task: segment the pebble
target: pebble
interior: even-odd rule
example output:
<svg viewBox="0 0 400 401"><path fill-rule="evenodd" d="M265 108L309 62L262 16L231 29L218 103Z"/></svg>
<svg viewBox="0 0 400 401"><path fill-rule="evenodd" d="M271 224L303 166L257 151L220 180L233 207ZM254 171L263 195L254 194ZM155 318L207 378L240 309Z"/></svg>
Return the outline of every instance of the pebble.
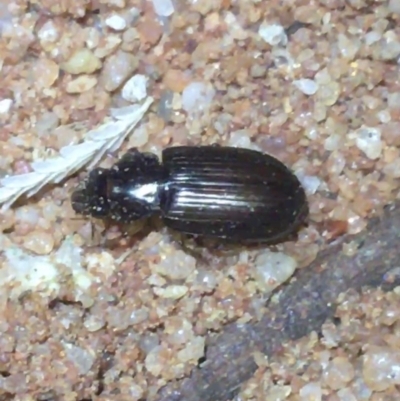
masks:
<svg viewBox="0 0 400 401"><path fill-rule="evenodd" d="M287 43L287 36L285 32L284 27L278 24L270 24L264 21L260 26L258 33L264 41L273 46L281 45L285 46Z"/></svg>
<svg viewBox="0 0 400 401"><path fill-rule="evenodd" d="M177 359L183 363L193 361L191 362L197 363L198 360L204 356L205 346L205 337L196 337L188 342L185 348L177 352Z"/></svg>
<svg viewBox="0 0 400 401"><path fill-rule="evenodd" d="M97 78L93 76L91 76L84 74L86 75L81 75L67 84L66 89L67 93L76 94L85 92L93 88L97 83Z"/></svg>
<svg viewBox="0 0 400 401"><path fill-rule="evenodd" d="M165 368L165 366L168 362L171 357L168 352L162 345L158 345L151 350L146 357L144 363L145 368L149 372L154 376L159 376Z"/></svg>
<svg viewBox="0 0 400 401"><path fill-rule="evenodd" d="M171 0L152 0L153 5L155 13L159 16L163 17L167 17L171 16L174 12L175 11L174 6Z"/></svg>
<svg viewBox="0 0 400 401"><path fill-rule="evenodd" d="M34 81L34 85L40 90L51 87L55 82L59 76L59 67L53 60L47 59L40 59L34 63L32 71L32 77Z"/></svg>
<svg viewBox="0 0 400 401"><path fill-rule="evenodd" d="M305 385L301 388L299 392L300 400L303 401L321 401L322 399L322 391L321 384L318 382L310 382Z"/></svg>
<svg viewBox="0 0 400 401"><path fill-rule="evenodd" d="M107 26L116 31L120 31L124 30L127 26L126 20L121 16L119 15L113 14L115 15L110 16L107 18L106 18L105 22Z"/></svg>
<svg viewBox="0 0 400 401"><path fill-rule="evenodd" d="M33 206L24 206L17 209L16 208L15 215L15 219L17 223L23 223L27 224L32 227L33 227L38 224L38 223L40 216L38 209Z"/></svg>
<svg viewBox="0 0 400 401"><path fill-rule="evenodd" d="M363 377L365 382L370 389L374 391L383 391L394 385L400 385L400 351L387 347L375 346L371 346L363 357Z"/></svg>
<svg viewBox="0 0 400 401"><path fill-rule="evenodd" d="M182 97L182 108L190 114L198 111L202 111L208 108L212 101L215 95L215 91L211 84L207 84L200 82L192 82L183 90Z"/></svg>
<svg viewBox="0 0 400 401"><path fill-rule="evenodd" d="M349 60L353 60L358 52L361 46L361 41L357 38L353 38L349 39L346 35L340 33L338 36L338 43L339 49L343 56L345 58Z"/></svg>
<svg viewBox="0 0 400 401"><path fill-rule="evenodd" d="M8 113L13 103L13 100L8 98L0 101L0 114L4 114Z"/></svg>
<svg viewBox="0 0 400 401"><path fill-rule="evenodd" d="M185 344L189 341L194 337L193 328L192 324L187 319L177 316L170 316L165 322L165 332L168 336L168 341L172 344Z"/></svg>
<svg viewBox="0 0 400 401"><path fill-rule="evenodd" d="M147 97L147 86L148 78L145 76L140 74L136 74L125 83L122 89L122 97L126 100L133 103L143 100Z"/></svg>
<svg viewBox="0 0 400 401"><path fill-rule="evenodd" d="M315 194L320 186L321 186L321 180L319 177L315 176L306 175L302 175L298 177L302 184L307 194L310 195Z"/></svg>
<svg viewBox="0 0 400 401"><path fill-rule="evenodd" d="M36 254L41 255L47 255L53 250L54 246L54 238L49 234L45 232L39 231L33 231L24 236L23 244L24 248Z"/></svg>
<svg viewBox="0 0 400 401"><path fill-rule="evenodd" d="M187 286L179 285L171 285L164 288L154 287L153 290L155 294L161 298L177 299L181 298L188 292L188 288Z"/></svg>
<svg viewBox="0 0 400 401"><path fill-rule="evenodd" d="M47 42L54 43L58 40L60 35L57 29L55 22L52 20L48 20L48 21L44 23L42 27L39 30L37 34L40 41L43 42Z"/></svg>
<svg viewBox="0 0 400 401"><path fill-rule="evenodd" d="M83 48L74 53L65 63L61 64L61 69L71 74L90 74L101 68L102 64L99 58L94 55L92 51L86 48Z"/></svg>
<svg viewBox="0 0 400 401"><path fill-rule="evenodd" d="M85 320L83 324L86 329L90 332L95 332L101 329L105 325L105 321L102 319L94 315L89 315Z"/></svg>
<svg viewBox="0 0 400 401"><path fill-rule="evenodd" d="M165 87L173 92L178 92L180 93L188 86L189 82L189 77L185 76L184 72L176 69L170 69L166 71L166 72L163 79L163 84L164 82Z"/></svg>
<svg viewBox="0 0 400 401"><path fill-rule="evenodd" d="M327 368L324 373L324 377L329 387L334 390L339 390L345 387L347 383L353 380L355 372L353 366L347 358L343 357L335 357L329 364Z"/></svg>
<svg viewBox="0 0 400 401"><path fill-rule="evenodd" d="M355 133L356 137L356 145L369 159L374 160L378 159L381 155L383 147L383 144L381 138L381 134L380 130L376 128L363 126Z"/></svg>
<svg viewBox="0 0 400 401"><path fill-rule="evenodd" d="M120 85L124 83L128 77L132 75L138 66L138 62L137 58L133 55L129 53L119 50L113 55L108 58L104 64L104 66L100 75L100 79L102 83L105 90L111 92L117 89Z"/></svg>
<svg viewBox="0 0 400 401"><path fill-rule="evenodd" d="M397 0L389 0L388 5L388 7L389 11L400 15L400 2Z"/></svg>
<svg viewBox="0 0 400 401"><path fill-rule="evenodd" d="M113 34L108 34L100 43L96 48L94 51L94 55L100 59L102 59L112 54L122 41L121 37L119 35Z"/></svg>
<svg viewBox="0 0 400 401"><path fill-rule="evenodd" d="M270 293L274 289L280 285L292 276L297 266L296 260L290 256L280 252L273 252L266 250L258 255L255 260L254 272L254 276L260 289L266 293Z"/></svg>
<svg viewBox="0 0 400 401"><path fill-rule="evenodd" d="M319 100L323 105L327 106L331 106L335 104L339 97L340 93L340 87L338 83L334 81L330 81L329 83L323 84L318 87L317 94Z"/></svg>
<svg viewBox="0 0 400 401"><path fill-rule="evenodd" d="M178 250L173 252L167 253L160 258L160 262L152 266L152 270L157 273L172 280L183 280L187 279L190 274L195 271L196 265L196 259L192 256L180 250Z"/></svg>
<svg viewBox="0 0 400 401"><path fill-rule="evenodd" d="M230 136L228 143L229 146L245 148L250 149L260 150L261 149L257 149L257 145L252 142L250 138L251 138L251 136L248 130L244 129L242 130L238 130L231 133Z"/></svg>
<svg viewBox="0 0 400 401"><path fill-rule="evenodd" d="M318 88L318 85L314 80L310 79L300 79L293 82L293 83L300 91L306 95L313 95L317 92Z"/></svg>

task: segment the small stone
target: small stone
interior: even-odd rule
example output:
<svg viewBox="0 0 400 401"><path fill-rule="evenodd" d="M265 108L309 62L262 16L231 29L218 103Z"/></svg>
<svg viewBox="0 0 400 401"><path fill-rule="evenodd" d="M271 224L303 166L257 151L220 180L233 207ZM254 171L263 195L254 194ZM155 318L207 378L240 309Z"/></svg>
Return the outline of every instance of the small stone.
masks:
<svg viewBox="0 0 400 401"><path fill-rule="evenodd" d="M250 75L254 78L261 78L265 76L267 71L267 70L266 66L258 64L255 64L251 66L250 71Z"/></svg>
<svg viewBox="0 0 400 401"><path fill-rule="evenodd" d="M94 51L94 55L100 59L103 59L113 53L115 49L119 46L122 41L121 37L119 35L113 34L109 34L104 39L103 37L101 41Z"/></svg>
<svg viewBox="0 0 400 401"><path fill-rule="evenodd" d="M23 243L24 248L36 254L41 255L47 255L53 250L54 246L54 238L49 234L45 232L41 231L33 231L24 236Z"/></svg>
<svg viewBox="0 0 400 401"><path fill-rule="evenodd" d="M356 139L356 145L369 159L373 160L377 159L381 156L383 145L381 138L381 134L380 130L376 128L363 126L355 133Z"/></svg>
<svg viewBox="0 0 400 401"><path fill-rule="evenodd" d="M151 45L155 45L160 39L163 33L163 29L159 22L154 19L149 17L140 18L140 19L136 27L140 38L141 42L146 43Z"/></svg>
<svg viewBox="0 0 400 401"><path fill-rule="evenodd" d="M140 74L136 74L126 82L122 90L122 97L126 100L133 103L145 99L147 96L147 86L148 78L145 76Z"/></svg>
<svg viewBox="0 0 400 401"><path fill-rule="evenodd" d="M185 72L175 69L170 69L164 74L163 81L165 87L173 92L177 92L180 93L187 87L189 83L189 78L183 73Z"/></svg>
<svg viewBox="0 0 400 401"><path fill-rule="evenodd" d="M299 178L307 194L311 195L316 193L318 189L321 185L321 179L316 176L303 175L299 177Z"/></svg>
<svg viewBox="0 0 400 401"><path fill-rule="evenodd" d="M85 92L93 88L97 83L97 78L93 76L86 75L82 75L67 83L66 89L67 93L76 94Z"/></svg>
<svg viewBox="0 0 400 401"><path fill-rule="evenodd" d="M172 357L170 350L166 349L161 345L158 345L151 350L146 357L144 363L145 368L149 372L154 376L160 376L165 367L170 361Z"/></svg>
<svg viewBox="0 0 400 401"><path fill-rule="evenodd" d="M131 54L127 53L123 51L119 50L113 55L107 59L101 72L100 79L104 87L104 89L110 92L114 91L124 83L128 77L132 75L138 66L138 61L136 57Z"/></svg>
<svg viewBox="0 0 400 401"><path fill-rule="evenodd" d="M39 30L37 34L40 41L43 42L47 42L54 43L58 40L59 36L59 33L56 26L55 22L52 20L48 20L48 21L44 23L42 27Z"/></svg>
<svg viewBox="0 0 400 401"><path fill-rule="evenodd" d="M83 324L86 329L90 332L95 332L101 329L105 325L105 321L96 316L92 315L89 315L85 320Z"/></svg>
<svg viewBox="0 0 400 401"><path fill-rule="evenodd" d="M353 60L355 57L361 46L361 41L357 38L353 37L350 39L345 35L340 33L338 36L338 46L341 53L343 57L349 60Z"/></svg>
<svg viewBox="0 0 400 401"><path fill-rule="evenodd" d="M339 390L345 387L354 377L354 369L352 365L347 358L343 357L336 357L330 362L326 369L324 373L324 377L328 386L334 390Z"/></svg>
<svg viewBox="0 0 400 401"><path fill-rule="evenodd" d="M319 86L319 87L317 91L317 95L319 100L326 106L330 106L334 105L337 101L339 97L340 93L340 87L338 83L333 81L330 82Z"/></svg>
<svg viewBox="0 0 400 401"><path fill-rule="evenodd" d="M305 385L301 388L299 392L300 400L303 401L321 401L322 399L322 391L321 384L318 382L310 382Z"/></svg>
<svg viewBox="0 0 400 401"><path fill-rule="evenodd" d="M0 114L4 114L8 113L13 103L12 99L8 99L8 98L0 101Z"/></svg>
<svg viewBox="0 0 400 401"><path fill-rule="evenodd" d="M185 344L192 339L193 339L194 335L192 323L186 319L176 316L170 316L165 322L165 328L164 333L168 335L168 342L172 344Z"/></svg>
<svg viewBox="0 0 400 401"><path fill-rule="evenodd" d="M167 17L171 16L174 12L175 11L174 6L171 0L152 0L153 5L155 13L160 16L163 17Z"/></svg>
<svg viewBox="0 0 400 401"><path fill-rule="evenodd" d="M260 26L258 33L264 41L273 46L281 45L285 46L287 43L287 37L283 26L276 24L270 24L264 21Z"/></svg>
<svg viewBox="0 0 400 401"><path fill-rule="evenodd" d="M289 397L292 391L291 386L273 385L275 386L270 387L266 394L265 401L270 401L287 400Z"/></svg>
<svg viewBox="0 0 400 401"><path fill-rule="evenodd" d="M32 71L32 75L34 80L34 85L40 90L44 89L49 88L54 84L57 79L59 75L59 67L53 60L42 58L44 59L39 59L34 63Z"/></svg>
<svg viewBox="0 0 400 401"><path fill-rule="evenodd" d="M366 384L371 390L380 392L388 389L392 386L400 384L400 351L388 347L374 346L370 346L363 359L363 368L362 366L363 377Z"/></svg>
<svg viewBox="0 0 400 401"><path fill-rule="evenodd" d="M261 149L257 149L257 145L251 141L251 135L248 130L244 129L243 130L239 130L231 132L230 137L228 142L229 146L245 148L259 150Z"/></svg>
<svg viewBox="0 0 400 401"><path fill-rule="evenodd" d="M177 299L181 298L188 292L188 288L187 286L179 285L170 285L165 288L161 288L155 287L153 290L155 294L161 298Z"/></svg>
<svg viewBox="0 0 400 401"><path fill-rule="evenodd" d="M95 56L92 51L86 48L83 48L74 53L69 59L69 60L62 64L61 67L63 70L71 74L84 74L82 73L90 74L101 68L102 64L100 60Z"/></svg>
<svg viewBox="0 0 400 401"><path fill-rule="evenodd" d="M175 251L161 256L159 263L153 265L152 270L157 273L172 280L183 280L188 279L189 275L193 273L196 267L196 259L192 256L180 250Z"/></svg>
<svg viewBox="0 0 400 401"><path fill-rule="evenodd" d="M293 83L300 91L306 95L312 95L316 93L318 89L318 85L314 80L310 79L300 79L293 82Z"/></svg>
<svg viewBox="0 0 400 401"><path fill-rule="evenodd" d="M122 16L114 14L114 15L111 16L106 18L105 22L107 26L116 31L121 31L125 29L127 25L126 21Z"/></svg>
<svg viewBox="0 0 400 401"><path fill-rule="evenodd" d="M196 337L185 344L185 348L181 350L177 353L177 359L183 363L192 362L193 364L197 364L198 360L204 356L205 348L205 337Z"/></svg>
<svg viewBox="0 0 400 401"><path fill-rule="evenodd" d="M367 46L371 46L373 44L377 42L382 38L382 34L378 32L374 31L370 31L365 34L364 39Z"/></svg>
<svg viewBox="0 0 400 401"><path fill-rule="evenodd" d="M255 260L254 273L255 279L260 289L262 289L265 293L269 293L274 289L290 278L293 274L297 266L296 260L290 256L280 252L273 252L266 250L258 255Z"/></svg>
<svg viewBox="0 0 400 401"><path fill-rule="evenodd" d="M400 15L400 2L397 0L389 0L388 5L388 7L389 11Z"/></svg>
<svg viewBox="0 0 400 401"><path fill-rule="evenodd" d="M207 109L211 103L215 95L215 91L211 84L207 84L200 82L192 82L185 88L182 94L182 107L186 112L191 113L195 113Z"/></svg>
<svg viewBox="0 0 400 401"><path fill-rule="evenodd" d="M376 53L377 58L387 61L388 60L394 60L398 58L400 54L400 44L397 33L391 30L386 32L381 40L377 44L377 55Z"/></svg>

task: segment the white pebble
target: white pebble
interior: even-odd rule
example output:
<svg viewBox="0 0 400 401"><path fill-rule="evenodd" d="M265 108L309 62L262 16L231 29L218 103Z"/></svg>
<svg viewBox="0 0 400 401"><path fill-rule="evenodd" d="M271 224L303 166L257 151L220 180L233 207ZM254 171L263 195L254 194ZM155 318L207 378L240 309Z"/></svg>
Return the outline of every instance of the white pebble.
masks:
<svg viewBox="0 0 400 401"><path fill-rule="evenodd" d="M290 256L280 252L272 252L267 250L257 255L255 262L255 270L254 275L257 283L261 290L262 290L266 293L270 293L277 287L290 278L293 274L297 266L296 260Z"/></svg>
<svg viewBox="0 0 400 401"><path fill-rule="evenodd" d="M307 194L311 195L316 193L321 184L321 180L318 177L314 176L303 175L298 177L305 190Z"/></svg>
<svg viewBox="0 0 400 401"><path fill-rule="evenodd" d="M215 95L215 91L211 84L205 84L201 82L193 82L186 86L182 93L182 107L186 112L191 113L200 112L208 108L212 101Z"/></svg>
<svg viewBox="0 0 400 401"><path fill-rule="evenodd" d="M146 76L138 74L128 80L123 87L122 92L122 97L126 100L133 103L142 100L147 97L147 82L148 80Z"/></svg>
<svg viewBox="0 0 400 401"><path fill-rule="evenodd" d="M258 33L262 38L265 41L272 46L283 45L284 47L287 43L287 36L283 27L283 26L276 24L269 24L266 22L264 22L260 25Z"/></svg>
<svg viewBox="0 0 400 401"><path fill-rule="evenodd" d="M356 146L363 152L364 152L367 157L372 160L378 159L381 155L383 146L381 138L381 132L377 128L362 126L356 133Z"/></svg>
<svg viewBox="0 0 400 401"><path fill-rule="evenodd" d="M0 114L4 114L8 113L11 107L13 102L12 99L8 99L8 98L0 101Z"/></svg>
<svg viewBox="0 0 400 401"><path fill-rule="evenodd" d="M50 21L45 22L41 28L39 29L38 34L37 34L40 41L53 43L56 42L59 37L59 33L56 26L55 22L52 20L48 20Z"/></svg>
<svg viewBox="0 0 400 401"><path fill-rule="evenodd" d="M152 0L155 13L159 16L164 17L168 17L174 13L174 6L171 0Z"/></svg>
<svg viewBox="0 0 400 401"><path fill-rule="evenodd" d="M293 81L293 83L300 91L306 95L312 95L316 93L318 89L318 85L314 80L310 79L301 79Z"/></svg>
<svg viewBox="0 0 400 401"><path fill-rule="evenodd" d="M260 150L258 146L252 142L250 138L250 133L246 130L245 129L241 130L235 131L230 134L230 137L228 143L230 146L244 148L251 149Z"/></svg>
<svg viewBox="0 0 400 401"><path fill-rule="evenodd" d="M32 206L24 206L17 209L16 208L15 215L16 222L28 224L32 226L34 226L38 223L40 216L38 209Z"/></svg>
<svg viewBox="0 0 400 401"><path fill-rule="evenodd" d="M364 40L367 46L370 46L375 43L379 41L382 37L381 33L374 31L369 31L371 32L367 32L364 36Z"/></svg>
<svg viewBox="0 0 400 401"><path fill-rule="evenodd" d="M176 300L183 297L188 291L188 287L187 286L179 285L170 285L165 288L162 288L154 287L153 290L156 295L161 298L165 298L174 299Z"/></svg>
<svg viewBox="0 0 400 401"><path fill-rule="evenodd" d="M307 401L311 400L316 401L321 401L322 397L322 391L321 386L319 382L309 382L302 387L299 392L300 400L303 401Z"/></svg>
<svg viewBox="0 0 400 401"><path fill-rule="evenodd" d="M377 116L381 123L387 123L391 121L391 115L389 111L387 110L382 110L377 113Z"/></svg>
<svg viewBox="0 0 400 401"><path fill-rule="evenodd" d="M126 27L127 26L126 21L121 15L115 15L115 14L105 19L107 20L105 20L106 25L114 30L119 31L124 30Z"/></svg>
<svg viewBox="0 0 400 401"><path fill-rule="evenodd" d="M397 0L389 0L388 7L389 11L400 15L400 2Z"/></svg>

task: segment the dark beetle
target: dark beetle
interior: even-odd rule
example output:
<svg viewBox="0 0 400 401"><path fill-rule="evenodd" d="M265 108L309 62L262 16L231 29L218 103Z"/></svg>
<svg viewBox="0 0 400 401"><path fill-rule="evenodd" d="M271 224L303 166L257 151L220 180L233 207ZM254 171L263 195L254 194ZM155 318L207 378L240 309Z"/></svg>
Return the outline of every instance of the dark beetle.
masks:
<svg viewBox="0 0 400 401"><path fill-rule="evenodd" d="M287 237L299 229L308 214L308 207L305 193L297 177L283 164L271 156L252 150L232 147L206 146L195 147L183 146L167 148L162 153L162 163L153 153L142 153L132 148L110 169L93 169L86 182L72 194L72 206L77 213L127 223L157 214L161 216L167 226L182 233L212 237L241 242L274 242Z"/></svg>

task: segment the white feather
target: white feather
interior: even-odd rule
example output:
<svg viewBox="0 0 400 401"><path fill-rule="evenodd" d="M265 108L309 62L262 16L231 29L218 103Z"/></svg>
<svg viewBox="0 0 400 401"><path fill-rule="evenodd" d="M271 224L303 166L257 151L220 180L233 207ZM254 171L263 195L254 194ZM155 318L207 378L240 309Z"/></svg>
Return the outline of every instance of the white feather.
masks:
<svg viewBox="0 0 400 401"><path fill-rule="evenodd" d="M6 177L0 180L0 204L2 204L2 210L8 209L21 195L32 196L42 189L46 185L52 183L57 184L67 177L85 166L91 168L98 163L107 151L114 151L119 148L127 136L128 136L143 117L153 102L153 98L149 97L140 105L133 105L117 109L110 109L112 120L108 120L96 129L91 130L86 134L82 143L75 145L69 145L60 149L59 156L43 160L34 161L31 165L33 172Z"/></svg>

